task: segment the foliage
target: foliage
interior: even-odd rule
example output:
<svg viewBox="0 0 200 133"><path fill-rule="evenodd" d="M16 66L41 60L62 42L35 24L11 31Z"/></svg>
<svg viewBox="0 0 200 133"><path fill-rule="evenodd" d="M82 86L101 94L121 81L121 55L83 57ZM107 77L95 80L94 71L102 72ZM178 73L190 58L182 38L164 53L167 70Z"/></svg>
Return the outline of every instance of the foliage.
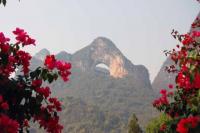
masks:
<svg viewBox="0 0 200 133"><path fill-rule="evenodd" d="M121 133L126 132L127 129L121 117L117 113L110 111L106 111L105 109L101 108L96 105L89 103L89 101L85 101L80 98L68 97L63 99L64 105L64 106L63 110L60 115L60 117L64 118L60 121L65 125L66 125L63 130L64 133L81 133L79 132L88 133Z"/></svg>
<svg viewBox="0 0 200 133"><path fill-rule="evenodd" d="M138 123L138 120L135 114L133 114L129 122L128 129L128 133L141 133L142 131Z"/></svg>
<svg viewBox="0 0 200 133"><path fill-rule="evenodd" d="M45 60L44 67L39 67L32 71L29 70L29 66L31 58L30 54L20 49L28 45L35 45L35 40L30 37L24 30L17 28L13 33L16 37L16 43L10 43L10 39L4 36L3 32L0 32L0 91L0 131L8 133L15 133L20 132L29 131L29 121L38 122L40 126L44 128L47 132L52 133L60 133L63 127L59 123L59 118L57 113L62 110L60 102L55 97L50 97L51 91L49 87L41 85L45 82L51 83L56 80L60 75L64 81L67 81L70 74L69 70L72 66L68 63L62 62L55 59L54 55L48 55ZM16 78L11 78L11 75L16 72L17 69L23 70L21 75L16 75Z"/></svg>
<svg viewBox="0 0 200 133"><path fill-rule="evenodd" d="M5 7L7 3L7 0L0 0L0 4L3 4ZM19 1L20 1L21 0L19 0Z"/></svg>
<svg viewBox="0 0 200 133"><path fill-rule="evenodd" d="M146 133L159 133L160 127L162 127L162 125L170 121L171 120L170 117L169 117L165 114L161 114L161 115L155 118L150 121L146 128Z"/></svg>
<svg viewBox="0 0 200 133"><path fill-rule="evenodd" d="M0 4L3 4L5 6L7 2L6 0L0 0Z"/></svg>
<svg viewBox="0 0 200 133"><path fill-rule="evenodd" d="M167 51L166 54L169 54L174 63L175 64L169 67L168 72L176 73L176 81L175 79L176 85L169 85L169 91L164 89L160 91L162 96L156 100L155 100L153 104L159 111L163 112L169 116L172 120L163 124L159 132L165 132L172 133L170 132L189 133L193 133L200 132L200 75L200 43L199 39L200 37L200 31L198 31L200 24L200 20L198 17L192 25L193 30L189 33L182 35L177 32L178 31L172 30L172 36L176 39L181 42L181 45L177 45L177 48L171 51ZM174 91L173 88L177 88Z"/></svg>

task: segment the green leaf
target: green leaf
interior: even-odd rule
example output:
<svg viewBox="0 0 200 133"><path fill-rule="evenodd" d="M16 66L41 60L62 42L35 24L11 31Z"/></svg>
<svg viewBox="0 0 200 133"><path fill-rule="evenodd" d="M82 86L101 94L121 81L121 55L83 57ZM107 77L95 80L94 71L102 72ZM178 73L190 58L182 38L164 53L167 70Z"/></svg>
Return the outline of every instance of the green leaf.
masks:
<svg viewBox="0 0 200 133"><path fill-rule="evenodd" d="M48 70L47 69L43 69L41 75L42 78L45 82L48 77L47 76Z"/></svg>
<svg viewBox="0 0 200 133"><path fill-rule="evenodd" d="M192 50L188 52L188 57L193 59L197 59L198 52L196 50Z"/></svg>
<svg viewBox="0 0 200 133"><path fill-rule="evenodd" d="M51 83L53 82L54 78L54 76L50 74L47 74L48 82Z"/></svg>
<svg viewBox="0 0 200 133"><path fill-rule="evenodd" d="M5 7L6 3L6 0L0 0L0 4L3 4Z"/></svg>
<svg viewBox="0 0 200 133"><path fill-rule="evenodd" d="M3 0L3 4L5 7L6 3L6 0Z"/></svg>
<svg viewBox="0 0 200 133"><path fill-rule="evenodd" d="M42 71L41 72L41 67L39 67L34 71L30 72L30 75L31 79L38 78Z"/></svg>
<svg viewBox="0 0 200 133"><path fill-rule="evenodd" d="M200 90L198 90L197 98L198 96L200 99Z"/></svg>

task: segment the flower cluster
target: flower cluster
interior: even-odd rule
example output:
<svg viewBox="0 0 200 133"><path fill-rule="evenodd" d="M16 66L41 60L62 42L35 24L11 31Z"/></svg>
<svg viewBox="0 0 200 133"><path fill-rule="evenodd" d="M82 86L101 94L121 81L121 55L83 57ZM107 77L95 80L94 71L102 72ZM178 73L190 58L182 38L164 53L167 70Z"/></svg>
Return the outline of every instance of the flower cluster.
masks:
<svg viewBox="0 0 200 133"><path fill-rule="evenodd" d="M191 117L181 119L177 125L177 127L176 131L180 133L188 133L190 128L196 128L197 127L199 122L200 122L200 117L198 116L189 116Z"/></svg>
<svg viewBox="0 0 200 133"><path fill-rule="evenodd" d="M42 113L38 116L33 119L36 121L38 121L39 124L46 129L47 132L52 133L61 133L61 132L63 128L63 126L58 123L59 121L59 117L49 118L51 119L46 120L45 111L45 109L43 113Z"/></svg>
<svg viewBox="0 0 200 133"><path fill-rule="evenodd" d="M160 92L160 93L162 96L154 101L153 106L155 107L159 107L163 105L169 105L169 102L167 96L167 91L164 89L163 88Z"/></svg>
<svg viewBox="0 0 200 133"><path fill-rule="evenodd" d="M18 60L21 65L22 63L23 69L23 71L25 75L28 74L29 70L30 61L31 57L30 54L24 51L18 50L20 51L17 51L16 55L18 56Z"/></svg>
<svg viewBox="0 0 200 133"><path fill-rule="evenodd" d="M48 55L45 60L45 64L44 64L48 69L52 70L56 68L57 69L59 74L62 78L64 81L68 81L70 79L68 78L71 73L69 70L71 69L71 65L72 64L61 61L58 61L56 60L54 55Z"/></svg>
<svg viewBox="0 0 200 133"><path fill-rule="evenodd" d="M171 119L171 120L160 127L160 131L164 133L167 132L190 133L196 132L200 132L200 44L199 40L200 36L200 31L198 30L200 27L200 20L198 17L192 25L193 30L189 33L181 35L176 31L172 30L172 36L179 41L183 45L177 45L176 48L177 50L173 49L172 51L167 51L166 54L168 54L174 62L173 67L168 67L168 72L175 72L176 76L175 81L176 85L175 89L172 91L161 90L161 97L157 99L153 102L153 106L157 108L158 110L163 112L167 114ZM172 85L169 85L169 88L174 88Z"/></svg>
<svg viewBox="0 0 200 133"><path fill-rule="evenodd" d="M39 94L45 97L46 98L50 96L51 92L49 87L42 87L40 88L36 88L35 91Z"/></svg>
<svg viewBox="0 0 200 133"><path fill-rule="evenodd" d="M9 110L9 106L8 103L3 101L3 96L0 95L0 108L3 110Z"/></svg>
<svg viewBox="0 0 200 133"><path fill-rule="evenodd" d="M1 115L0 118L0 128L2 133L18 133L19 127L19 123L15 120L10 119L7 115Z"/></svg>
<svg viewBox="0 0 200 133"><path fill-rule="evenodd" d="M35 40L33 39L28 35L27 34L23 29L18 28L17 27L15 31L12 32L16 35L16 40L18 41L17 44L20 44L21 42L22 46L28 45L32 45L31 44L35 45Z"/></svg>
<svg viewBox="0 0 200 133"><path fill-rule="evenodd" d="M16 43L9 43L10 39L6 37L1 31L0 34L0 132L11 133L23 132L24 130L28 130L30 126L29 122L32 118L34 121L39 123L41 128L43 127L47 132L52 133L60 133L64 127L59 123L59 117L57 113L62 110L61 104L59 100L55 97L51 97L51 89L47 86L43 86L43 82L47 81L51 83L61 76L64 81L68 81L70 74L71 63L62 62L55 59L55 55L48 55L44 61L45 67L39 67L33 71L30 71L29 67L31 58L30 54L22 50L20 48L31 44L35 45L35 40L30 37L23 29L17 28L13 32L13 34L16 35ZM16 78L10 78L11 74L19 69L23 72L21 75L16 75Z"/></svg>

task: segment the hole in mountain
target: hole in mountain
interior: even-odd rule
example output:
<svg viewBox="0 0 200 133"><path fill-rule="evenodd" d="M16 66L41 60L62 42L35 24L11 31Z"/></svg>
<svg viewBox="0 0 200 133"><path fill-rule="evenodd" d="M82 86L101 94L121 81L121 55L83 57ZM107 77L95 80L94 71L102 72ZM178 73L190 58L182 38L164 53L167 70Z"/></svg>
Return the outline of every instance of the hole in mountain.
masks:
<svg viewBox="0 0 200 133"><path fill-rule="evenodd" d="M105 73L106 74L110 74L109 69L109 68L106 64L102 63L98 64L97 64L95 69L97 73L98 72Z"/></svg>
<svg viewBox="0 0 200 133"><path fill-rule="evenodd" d="M97 63L96 68L100 68L105 69L109 71L109 67L106 65L102 63L99 64L98 65Z"/></svg>

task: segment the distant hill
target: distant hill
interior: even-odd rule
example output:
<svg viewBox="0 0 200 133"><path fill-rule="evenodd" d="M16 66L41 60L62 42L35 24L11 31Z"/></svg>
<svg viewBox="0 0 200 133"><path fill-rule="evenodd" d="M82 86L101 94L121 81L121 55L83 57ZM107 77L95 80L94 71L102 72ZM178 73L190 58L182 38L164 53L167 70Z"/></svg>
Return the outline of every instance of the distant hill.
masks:
<svg viewBox="0 0 200 133"><path fill-rule="evenodd" d="M109 132L120 133L123 129L122 127L127 124L129 118L134 112L139 119L139 123L144 127L147 123L155 114L151 104L155 96L155 95L150 83L148 70L142 65L135 65L125 57L112 41L104 37L98 37L89 45L73 54L63 51L56 55L56 58L66 61L71 62L72 66L72 74L68 83L64 83L61 79L51 85L53 93L52 94L64 99L65 106L64 114L61 114L67 133L76 133L75 130L81 129L85 133L92 133L96 130L100 133ZM42 50L36 54L31 62L31 69L33 69L37 66L42 64L43 55L49 54L48 50ZM65 97L72 97L80 100L76 102L72 100L71 102ZM87 110L88 106L92 105L91 110ZM110 118L103 118L107 117L108 113ZM94 122L101 124L99 125L92 122ZM75 114L79 112L83 114ZM82 116L83 120L80 120ZM91 131L91 128L95 130ZM113 121L112 119L117 119ZM119 127L119 122L121 126Z"/></svg>
<svg viewBox="0 0 200 133"><path fill-rule="evenodd" d="M159 94L160 90L163 89L168 89L168 85L171 84L175 84L175 79L176 73L169 73L166 71L166 67L172 65L173 65L174 62L169 58L167 58L165 62L163 64L159 72L155 78L152 84L152 88L153 87L155 92L158 94Z"/></svg>
<svg viewBox="0 0 200 133"><path fill-rule="evenodd" d="M61 119L64 126L65 127L64 132L67 133L122 133L126 132L127 128L127 126L126 128L127 123L124 123L124 121L122 117L118 114L107 110L104 110L95 105L91 105L80 99L68 98L67 98L63 101L66 101L65 106L65 107L61 116L62 119Z"/></svg>

